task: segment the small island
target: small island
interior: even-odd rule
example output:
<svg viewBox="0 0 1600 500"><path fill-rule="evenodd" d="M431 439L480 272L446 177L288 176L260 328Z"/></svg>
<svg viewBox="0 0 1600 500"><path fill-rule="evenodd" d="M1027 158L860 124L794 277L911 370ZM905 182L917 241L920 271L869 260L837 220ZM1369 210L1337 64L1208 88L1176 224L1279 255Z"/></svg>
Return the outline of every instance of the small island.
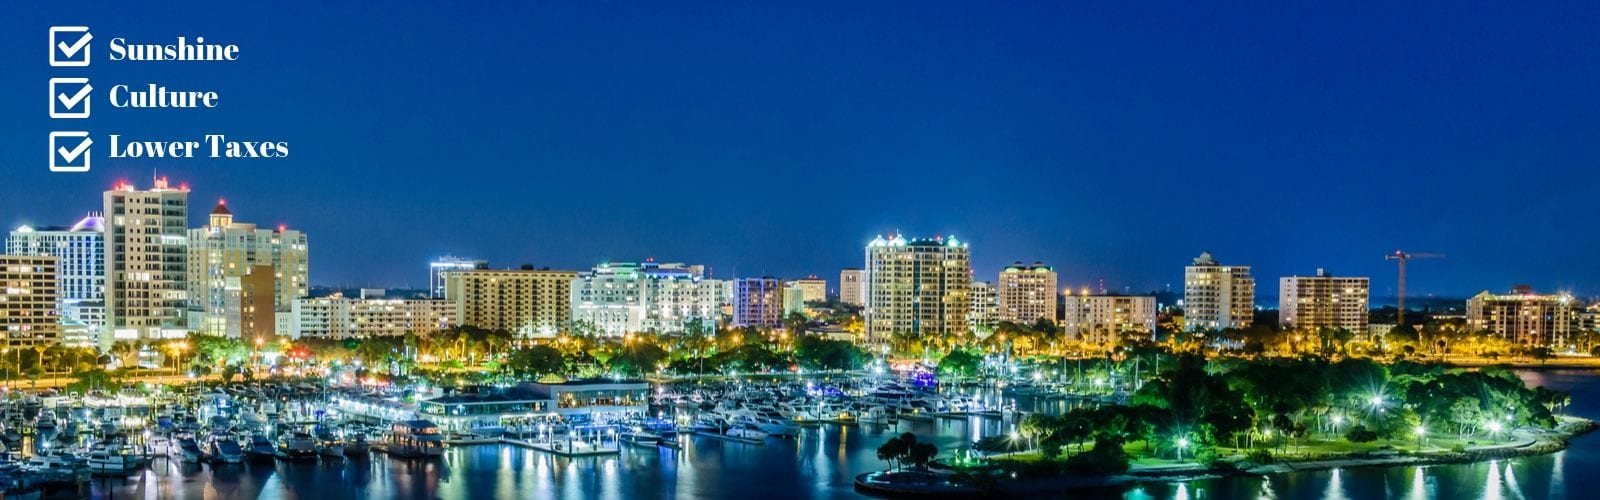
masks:
<svg viewBox="0 0 1600 500"><path fill-rule="evenodd" d="M908 433L890 439L877 453L891 468L857 476L856 489L869 493L961 496L987 494L1039 493L1149 481L1165 481L1238 474L1262 474L1347 467L1409 465L1465 462L1548 453L1564 449L1569 439L1596 428L1594 421L1561 414L1571 401L1566 393L1527 385L1505 366L1466 368L1402 360L1387 364L1364 358L1214 358L1190 352L1167 358L1155 376L1123 391L1107 389L1060 415L1026 414L1009 435L989 437L939 458L939 451Z"/></svg>

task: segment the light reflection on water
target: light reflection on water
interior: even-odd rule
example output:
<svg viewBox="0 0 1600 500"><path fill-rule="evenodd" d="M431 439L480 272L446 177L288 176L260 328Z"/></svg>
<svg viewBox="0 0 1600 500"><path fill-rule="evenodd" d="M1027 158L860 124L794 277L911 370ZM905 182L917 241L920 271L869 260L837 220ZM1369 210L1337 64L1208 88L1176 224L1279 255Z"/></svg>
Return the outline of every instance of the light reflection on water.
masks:
<svg viewBox="0 0 1600 500"><path fill-rule="evenodd" d="M678 451L627 446L619 456L596 458L564 458L518 448L491 446L451 448L440 461L389 460L375 453L371 459L331 463L239 465L214 468L158 462L156 468L131 479L97 479L91 486L91 496L166 498L577 498L854 498L853 476L885 467L874 451L886 438L906 431L937 444L944 454L984 436L1008 433L1013 424L993 419L967 418L856 427L831 425L809 427L796 439L773 439L760 446L698 438ZM1154 483L1072 493L1072 498L1189 499L1246 498L1585 498L1594 496L1569 492L1599 492L1600 439L1592 436L1577 439L1570 450L1555 454L1482 463L1422 467L1354 468L1252 477L1245 476L1170 483ZM1600 418L1600 374L1576 371L1550 371L1523 375L1529 381L1574 393L1572 413ZM1058 401L1023 401L1017 403L1024 410L1066 411L1073 403ZM974 393L987 401L1000 401L995 393Z"/></svg>

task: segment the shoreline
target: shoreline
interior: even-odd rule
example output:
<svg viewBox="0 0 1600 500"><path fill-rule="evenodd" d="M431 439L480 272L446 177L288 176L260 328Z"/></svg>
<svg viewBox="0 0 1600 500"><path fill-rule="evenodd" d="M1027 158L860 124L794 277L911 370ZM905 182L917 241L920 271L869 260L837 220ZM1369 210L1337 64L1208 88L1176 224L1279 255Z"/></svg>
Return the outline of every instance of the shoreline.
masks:
<svg viewBox="0 0 1600 500"><path fill-rule="evenodd" d="M1298 460L1283 460L1270 464L1239 467L1234 463L1221 467L1209 467L1196 463L1185 466L1172 466L1113 475L1066 475L1053 477L1020 479L1001 479L989 490L971 486L951 484L942 479L948 477L947 473L909 473L925 477L922 483L894 483L874 480L876 476L888 471L877 471L856 475L855 491L870 494L888 496L905 496L909 495L955 497L987 496L997 494L1040 494L1074 490L1116 487L1139 483L1170 482L1236 476L1262 476L1298 472L1307 472L1346 468L1367 468L1461 464L1550 454L1567 449L1571 441L1600 428L1600 424L1585 418L1568 416L1563 418L1555 429L1540 432L1531 442L1515 445L1463 451L1438 451L1419 454L1398 452L1382 456L1367 456L1368 451L1361 454L1335 458ZM941 478L937 484L926 482L933 477Z"/></svg>

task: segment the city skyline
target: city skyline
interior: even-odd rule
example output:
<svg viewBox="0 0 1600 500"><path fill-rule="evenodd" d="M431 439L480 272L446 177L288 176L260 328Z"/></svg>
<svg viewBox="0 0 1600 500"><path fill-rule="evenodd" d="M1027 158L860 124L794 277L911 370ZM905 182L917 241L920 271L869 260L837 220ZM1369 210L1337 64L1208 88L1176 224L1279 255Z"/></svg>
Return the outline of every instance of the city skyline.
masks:
<svg viewBox="0 0 1600 500"><path fill-rule="evenodd" d="M152 170L196 186L196 202L228 198L268 227L284 224L316 235L312 284L426 288L425 262L447 253L485 259L502 268L526 263L578 271L604 261L662 260L706 263L717 277L835 275L840 268L861 266L861 247L878 234L957 235L972 243L975 275L989 281L1010 261L1043 262L1057 269L1062 287L1104 284L1115 291L1181 290L1181 265L1203 250L1271 279L1325 268L1340 275L1371 277L1374 305L1395 294L1395 268L1381 257L1397 249L1448 255L1410 267L1408 294L1463 297L1525 283L1588 297L1600 294L1600 262L1585 258L1600 235L1560 224L1593 219L1596 210L1581 200L1596 179L1594 32L1579 28L1597 6L1386 6L1380 17L1359 6L1224 7L1197 26L1198 6L1086 6L1019 4L981 10L931 3L911 17L893 6L851 6L851 17L827 6L734 5L613 11L601 6L487 6L470 11L292 3L247 15L233 5L161 13L111 4L90 10L43 4L18 10L0 39L14 47L39 47L43 26L69 21L145 42L200 35L244 47L239 65L95 66L93 79L214 89L224 96L218 109L179 113L157 110L96 114L90 128L143 136L182 136L221 126L230 134L277 134L296 144L296 156L269 163L141 160L101 161L89 174L53 174L36 165L44 133L0 136L14 180L29 187L0 199L0 224L67 225L96 207L95 194L121 179L143 184ZM0 63L33 77L0 82L0 109L20 127L51 123L38 100L47 71L35 50L0 53ZM728 211L736 196L757 191L780 203ZM1403 20L1444 14L1450 19L1423 35ZM379 19L346 27L327 19ZM326 35L281 38L285 30ZM440 67L416 73L419 60Z"/></svg>

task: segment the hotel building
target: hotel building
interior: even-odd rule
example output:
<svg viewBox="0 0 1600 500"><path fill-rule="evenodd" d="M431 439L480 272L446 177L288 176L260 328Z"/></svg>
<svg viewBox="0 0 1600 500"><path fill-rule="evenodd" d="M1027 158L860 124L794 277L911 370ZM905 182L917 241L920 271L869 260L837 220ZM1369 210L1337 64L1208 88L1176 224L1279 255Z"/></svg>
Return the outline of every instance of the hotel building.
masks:
<svg viewBox="0 0 1600 500"><path fill-rule="evenodd" d="M1304 330L1318 330L1325 327L1340 328L1358 334L1366 332L1369 322L1369 277L1339 277L1333 276L1319 268L1315 276L1293 276L1280 278L1279 299L1280 325Z"/></svg>
<svg viewBox="0 0 1600 500"><path fill-rule="evenodd" d="M103 193L105 225L105 322L100 341L101 348L109 348L113 340L161 339L182 338L187 333L185 312L189 301L187 293L188 271L187 187L173 187L164 178L155 180L152 189L140 191L127 182Z"/></svg>
<svg viewBox="0 0 1600 500"><path fill-rule="evenodd" d="M1204 252L1185 268L1184 311L1185 330L1218 330L1230 328L1247 328L1253 322L1255 282L1251 275L1249 266L1225 266L1218 263L1209 252Z"/></svg>
<svg viewBox="0 0 1600 500"><path fill-rule="evenodd" d="M10 349L17 349L39 345L48 345L61 339L61 327L58 315L58 268L59 258L51 256L11 255L0 255L0 330L5 333L4 346Z"/></svg>
<svg viewBox="0 0 1600 500"><path fill-rule="evenodd" d="M893 334L906 334L916 337L962 334L968 332L967 316L972 306L969 296L971 285L970 253L967 245L956 238L911 239L896 235L888 238L878 237L868 244L865 253L865 325L868 342L885 343Z"/></svg>
<svg viewBox="0 0 1600 500"><path fill-rule="evenodd" d="M1057 317L1057 274L1049 267L1037 262L1032 265L1025 265L1020 261L1004 268L1000 273L996 290L999 308L999 320L1024 325L1032 325L1041 320L1055 321Z"/></svg>
<svg viewBox="0 0 1600 500"><path fill-rule="evenodd" d="M674 333L684 332L698 325L699 333L713 332L721 312L727 287L724 281L705 278L703 266L647 261L640 263L604 263L578 276L572 287L571 305L574 322L584 328L591 328L601 335L616 336L640 332Z"/></svg>
<svg viewBox="0 0 1600 500"><path fill-rule="evenodd" d="M454 302L457 306L455 314L461 324L492 330L506 330L521 338L551 338L570 327L572 319L570 303L573 284L578 272L524 269L510 270L474 269L463 271L450 271L443 273L446 284L446 299Z"/></svg>
<svg viewBox="0 0 1600 500"><path fill-rule="evenodd" d="M827 301L827 281L813 275L805 278L790 281L787 285L798 288L802 291L801 301L807 304Z"/></svg>

